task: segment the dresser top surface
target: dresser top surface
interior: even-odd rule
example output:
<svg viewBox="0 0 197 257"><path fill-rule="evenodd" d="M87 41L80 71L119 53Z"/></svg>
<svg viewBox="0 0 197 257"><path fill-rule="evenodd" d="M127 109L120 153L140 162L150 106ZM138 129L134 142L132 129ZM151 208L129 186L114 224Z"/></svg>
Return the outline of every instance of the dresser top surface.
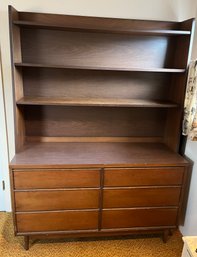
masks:
<svg viewBox="0 0 197 257"><path fill-rule="evenodd" d="M129 167L134 166L138 167L149 166L184 166L188 165L188 161L183 158L179 154L175 153L163 144L157 143L29 143L24 146L22 151L16 154L11 163L11 168L34 167L34 166L41 167L46 167L55 166L59 167L64 166L75 167L79 166L94 167Z"/></svg>

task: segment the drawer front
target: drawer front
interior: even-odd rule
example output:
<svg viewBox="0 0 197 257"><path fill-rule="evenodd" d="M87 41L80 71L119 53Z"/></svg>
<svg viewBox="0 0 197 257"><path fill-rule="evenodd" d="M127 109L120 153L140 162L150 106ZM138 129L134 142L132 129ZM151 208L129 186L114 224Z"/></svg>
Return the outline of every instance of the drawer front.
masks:
<svg viewBox="0 0 197 257"><path fill-rule="evenodd" d="M31 211L52 210L75 209L81 209L98 208L99 204L99 190L95 189L85 189L83 190L57 190L49 191L51 190L41 191L16 192L15 193L15 199L16 211Z"/></svg>
<svg viewBox="0 0 197 257"><path fill-rule="evenodd" d="M64 212L56 212L34 213L20 213L16 214L17 228L18 232L34 232L55 231L78 230L98 229L98 212L96 211L66 211Z"/></svg>
<svg viewBox="0 0 197 257"><path fill-rule="evenodd" d="M141 227L170 226L175 226L176 224L177 213L177 209L173 208L163 208L153 209L149 208L151 209L140 209L118 210L104 210L103 212L102 227L103 229L124 228Z"/></svg>
<svg viewBox="0 0 197 257"><path fill-rule="evenodd" d="M107 169L105 170L104 181L104 186L132 186L159 185L181 185L182 183L183 178L184 168L178 167L174 167L170 168L150 168L120 169Z"/></svg>
<svg viewBox="0 0 197 257"><path fill-rule="evenodd" d="M73 169L69 170L27 170L23 171L19 170L14 171L14 185L15 189L37 189L41 188L45 189L50 188L54 188L77 187L99 187L100 185L100 174L99 170L76 170Z"/></svg>
<svg viewBox="0 0 197 257"><path fill-rule="evenodd" d="M167 187L165 188L143 188L121 189L105 189L104 191L103 200L103 204L104 208L123 207L123 208L136 207L157 206L174 206L178 205L179 201L180 193L180 187L169 188Z"/></svg>

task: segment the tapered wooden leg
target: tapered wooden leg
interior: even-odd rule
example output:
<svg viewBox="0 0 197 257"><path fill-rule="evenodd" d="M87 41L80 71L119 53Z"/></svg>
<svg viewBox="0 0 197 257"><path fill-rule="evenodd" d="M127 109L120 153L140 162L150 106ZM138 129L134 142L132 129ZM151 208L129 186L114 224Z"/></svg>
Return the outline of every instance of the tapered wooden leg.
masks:
<svg viewBox="0 0 197 257"><path fill-rule="evenodd" d="M166 243L168 239L169 232L170 231L166 229L166 230L163 231L162 239L164 243Z"/></svg>
<svg viewBox="0 0 197 257"><path fill-rule="evenodd" d="M24 236L24 248L25 250L29 250L29 236Z"/></svg>

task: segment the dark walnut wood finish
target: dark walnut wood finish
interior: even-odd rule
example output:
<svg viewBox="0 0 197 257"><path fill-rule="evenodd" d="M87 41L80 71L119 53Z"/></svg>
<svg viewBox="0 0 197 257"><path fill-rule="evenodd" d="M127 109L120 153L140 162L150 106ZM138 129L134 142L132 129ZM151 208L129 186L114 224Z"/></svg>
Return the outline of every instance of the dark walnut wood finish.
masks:
<svg viewBox="0 0 197 257"><path fill-rule="evenodd" d="M165 242L172 229L176 229L184 218L191 167L191 162L179 154L181 126L187 69L190 57L194 26L194 19L182 22L150 21L88 17L35 13L19 12L10 6L9 10L15 121L16 154L10 164L10 173L15 234L25 236L25 249L29 248L29 238L58 237L78 237L116 235L127 235L133 233L161 233Z"/></svg>

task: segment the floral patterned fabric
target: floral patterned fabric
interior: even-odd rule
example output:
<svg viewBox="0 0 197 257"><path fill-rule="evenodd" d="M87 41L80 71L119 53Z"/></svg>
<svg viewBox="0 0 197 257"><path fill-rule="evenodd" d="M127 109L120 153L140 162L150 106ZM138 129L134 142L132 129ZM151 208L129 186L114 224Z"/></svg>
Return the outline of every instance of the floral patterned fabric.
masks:
<svg viewBox="0 0 197 257"><path fill-rule="evenodd" d="M191 62L189 69L187 84L185 100L184 106L184 110L183 129L183 135L189 136L190 139L195 140L197 139L197 60Z"/></svg>

